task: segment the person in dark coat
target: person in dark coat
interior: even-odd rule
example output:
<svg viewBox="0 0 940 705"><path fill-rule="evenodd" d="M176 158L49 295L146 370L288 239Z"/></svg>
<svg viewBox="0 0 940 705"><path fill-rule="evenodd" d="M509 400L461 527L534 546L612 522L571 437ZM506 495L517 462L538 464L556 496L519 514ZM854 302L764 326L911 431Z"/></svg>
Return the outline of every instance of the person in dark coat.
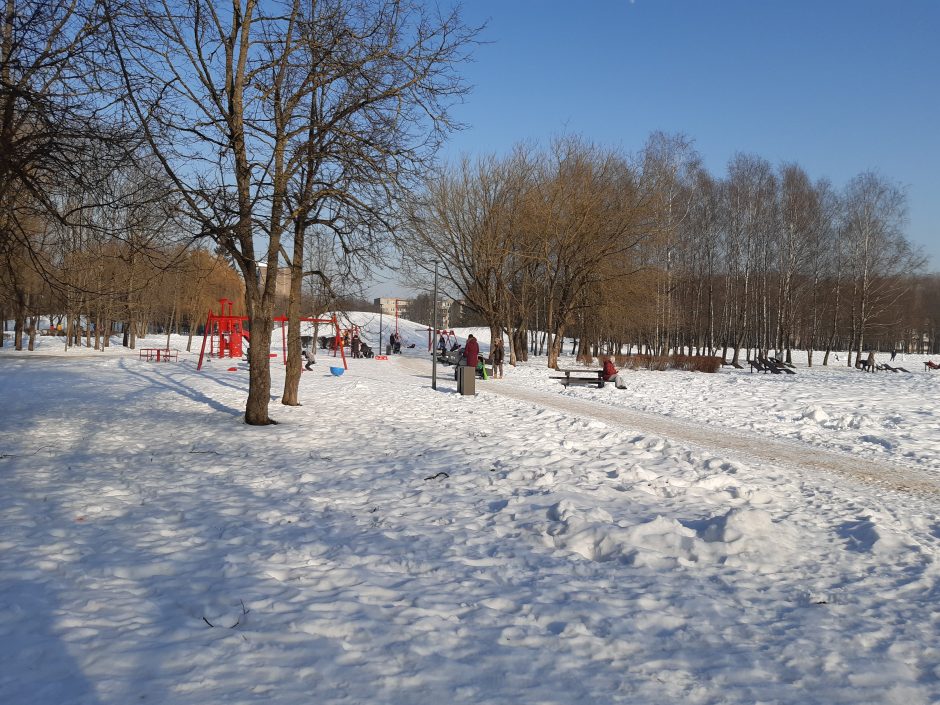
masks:
<svg viewBox="0 0 940 705"><path fill-rule="evenodd" d="M477 340L471 333L468 337L464 350L465 364L468 366L476 367L479 354L479 345Z"/></svg>
<svg viewBox="0 0 940 705"><path fill-rule="evenodd" d="M360 351L361 341L358 333L354 333L351 340L351 352L353 358L360 358Z"/></svg>

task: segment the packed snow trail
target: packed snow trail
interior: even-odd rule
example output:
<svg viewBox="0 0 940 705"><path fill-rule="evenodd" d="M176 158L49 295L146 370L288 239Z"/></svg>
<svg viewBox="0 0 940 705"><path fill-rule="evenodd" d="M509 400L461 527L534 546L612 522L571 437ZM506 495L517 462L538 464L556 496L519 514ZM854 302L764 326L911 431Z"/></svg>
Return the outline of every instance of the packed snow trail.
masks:
<svg viewBox="0 0 940 705"><path fill-rule="evenodd" d="M714 453L726 455L730 452L738 459L759 465L767 464L795 468L810 474L821 471L838 475L876 487L931 497L940 495L940 480L925 472L899 464L858 457L813 447L794 442L728 430L724 428L611 406L601 401L588 401L561 394L548 393L505 378L477 386L477 392L492 393L574 415L591 418L610 425L655 434ZM429 361L413 358L401 358L401 363L415 370L427 371ZM438 379L453 385L451 369L445 366L443 376L439 370Z"/></svg>

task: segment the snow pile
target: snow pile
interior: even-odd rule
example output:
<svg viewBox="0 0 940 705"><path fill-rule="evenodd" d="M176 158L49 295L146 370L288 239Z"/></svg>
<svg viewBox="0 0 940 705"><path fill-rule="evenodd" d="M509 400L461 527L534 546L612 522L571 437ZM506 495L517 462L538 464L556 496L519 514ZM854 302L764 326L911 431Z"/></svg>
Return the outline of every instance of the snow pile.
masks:
<svg viewBox="0 0 940 705"><path fill-rule="evenodd" d="M802 418L813 422L819 424L829 421L830 417L820 405L813 405L803 410L802 414Z"/></svg>

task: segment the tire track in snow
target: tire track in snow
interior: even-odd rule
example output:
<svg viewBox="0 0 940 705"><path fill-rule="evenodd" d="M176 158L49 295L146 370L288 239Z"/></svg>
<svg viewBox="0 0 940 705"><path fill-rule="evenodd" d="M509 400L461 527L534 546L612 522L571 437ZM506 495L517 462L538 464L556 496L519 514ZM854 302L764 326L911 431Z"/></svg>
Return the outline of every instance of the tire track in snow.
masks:
<svg viewBox="0 0 940 705"><path fill-rule="evenodd" d="M590 401L528 388L504 379L480 389L483 394L492 394L633 430L651 433L687 444L708 452L724 455L729 453L750 463L789 467L809 472L818 471L840 476L882 489L904 492L924 497L940 497L940 478L897 463L866 459L785 440L733 431L699 423L611 406L601 401ZM402 358L400 363L417 371L427 372L431 362L412 358Z"/></svg>

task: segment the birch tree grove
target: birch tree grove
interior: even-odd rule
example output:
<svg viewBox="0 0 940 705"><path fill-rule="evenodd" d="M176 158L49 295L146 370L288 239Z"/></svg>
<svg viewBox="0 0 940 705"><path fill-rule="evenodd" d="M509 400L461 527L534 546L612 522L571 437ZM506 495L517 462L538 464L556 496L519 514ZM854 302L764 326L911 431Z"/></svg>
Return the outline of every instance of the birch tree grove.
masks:
<svg viewBox="0 0 940 705"><path fill-rule="evenodd" d="M860 174L840 194L827 181L812 182L799 164L785 163L776 169L760 156L739 154L730 161L724 178L704 171L687 139L656 133L636 160L568 137L543 151L519 147L508 157L466 161L432 175L410 215L408 253L427 263L438 259L455 298L488 322L494 335L508 334L512 352L531 330L547 341L547 364L556 366L564 339L577 338L571 350L584 358L639 349L655 354L683 353L722 356L731 365L771 351L790 358L793 348L805 348L813 365L812 348L835 349L861 351L863 347L919 349L935 338L933 317L925 308L932 279L918 277L925 261L903 236L904 196L899 188L875 174Z"/></svg>

